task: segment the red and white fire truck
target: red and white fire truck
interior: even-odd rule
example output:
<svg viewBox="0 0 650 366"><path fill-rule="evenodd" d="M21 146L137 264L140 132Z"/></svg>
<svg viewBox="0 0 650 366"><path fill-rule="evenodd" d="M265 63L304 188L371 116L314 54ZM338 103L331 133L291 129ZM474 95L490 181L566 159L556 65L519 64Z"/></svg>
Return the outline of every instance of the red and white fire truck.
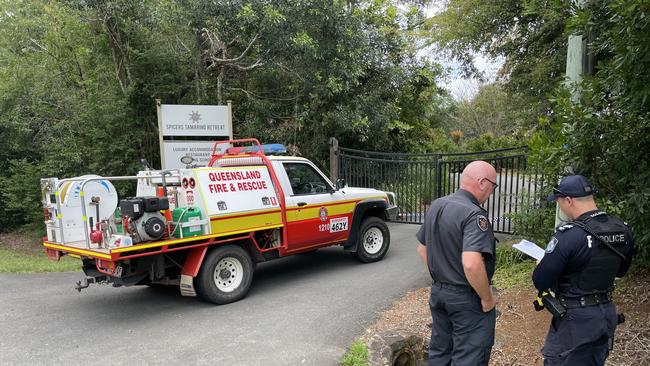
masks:
<svg viewBox="0 0 650 366"><path fill-rule="evenodd" d="M312 251L327 246L340 245L363 263L379 261L387 254L391 235L385 222L395 218L397 209L394 194L373 189L347 187L342 179L334 184L309 160L298 157L269 155L256 139L226 141L230 149L218 154L216 143L209 166L165 171L145 170L134 176L105 177L90 175L67 179L49 178L41 179L47 236L43 243L49 258L57 260L64 255L80 258L86 278L75 285L79 291L93 283L108 283L114 286L151 285L178 285L183 296L197 296L217 304L229 303L243 298L249 290L257 263L294 254ZM135 197L118 198L114 181L138 182Z"/></svg>

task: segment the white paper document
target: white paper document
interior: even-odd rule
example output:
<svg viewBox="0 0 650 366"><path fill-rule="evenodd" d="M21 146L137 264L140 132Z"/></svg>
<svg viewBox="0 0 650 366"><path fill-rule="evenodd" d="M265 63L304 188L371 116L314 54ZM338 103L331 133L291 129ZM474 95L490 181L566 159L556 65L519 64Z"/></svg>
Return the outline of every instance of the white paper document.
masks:
<svg viewBox="0 0 650 366"><path fill-rule="evenodd" d="M522 239L519 243L511 245L516 249L524 253L537 260L541 260L545 253L544 249L529 241L524 239Z"/></svg>

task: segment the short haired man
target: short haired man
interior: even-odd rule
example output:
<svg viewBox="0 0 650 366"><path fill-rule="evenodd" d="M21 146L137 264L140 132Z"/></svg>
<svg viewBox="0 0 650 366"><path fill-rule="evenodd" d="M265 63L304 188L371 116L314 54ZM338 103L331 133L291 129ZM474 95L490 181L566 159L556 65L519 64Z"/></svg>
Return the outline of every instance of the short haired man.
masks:
<svg viewBox="0 0 650 366"><path fill-rule="evenodd" d="M598 209L593 196L595 190L585 176L573 175L564 177L549 197L549 201L557 201L560 209L571 221L559 226L546 247L545 254L533 272L533 283L540 292L551 289L566 311L564 317L553 317L542 351L545 365L603 365L609 353L618 319L615 306L611 299L611 292L614 287L614 278L624 276L630 265L633 253L633 237L625 222Z"/></svg>
<svg viewBox="0 0 650 366"><path fill-rule="evenodd" d="M432 333L429 348L429 365L458 365L479 366L488 364L494 340L496 296L491 292L490 283L495 267L495 239L487 213L481 206L497 188L496 172L493 166L483 161L473 161L462 171L460 189L453 194L434 200L425 217L425 221L416 236L420 243L417 250L432 277L430 308L432 316Z"/></svg>

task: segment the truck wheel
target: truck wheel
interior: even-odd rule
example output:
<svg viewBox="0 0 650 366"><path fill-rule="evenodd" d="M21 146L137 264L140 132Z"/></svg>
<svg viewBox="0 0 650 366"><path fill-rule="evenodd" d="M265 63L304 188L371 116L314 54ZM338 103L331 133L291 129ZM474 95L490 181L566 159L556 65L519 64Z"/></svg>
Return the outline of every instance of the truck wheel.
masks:
<svg viewBox="0 0 650 366"><path fill-rule="evenodd" d="M364 263L376 262L382 259L386 254L389 248L390 240L390 233L388 227L384 221L377 217L368 217L363 220L361 225L357 242L357 251L352 253L358 260Z"/></svg>
<svg viewBox="0 0 650 366"><path fill-rule="evenodd" d="M247 293L250 287L253 277L254 268L252 260L246 251L242 247L230 245L217 248L209 252L204 261L195 282L197 293L204 300L217 304L225 304L237 301L243 298Z"/></svg>

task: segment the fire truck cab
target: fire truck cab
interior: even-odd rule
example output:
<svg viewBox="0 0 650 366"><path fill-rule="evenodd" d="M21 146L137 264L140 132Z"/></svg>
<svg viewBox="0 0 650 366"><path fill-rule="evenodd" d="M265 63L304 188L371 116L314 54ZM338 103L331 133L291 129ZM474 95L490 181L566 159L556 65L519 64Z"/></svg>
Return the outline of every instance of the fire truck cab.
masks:
<svg viewBox="0 0 650 366"><path fill-rule="evenodd" d="M268 155L256 139L226 141L232 147L224 153L217 153L216 144L209 166L166 171L146 170L136 176L104 177L91 175L68 179L46 178L41 180L47 237L42 241L48 256L55 261L65 254L79 258L86 278L75 286L79 291L93 283L109 283L116 287L138 285L178 285L183 296L197 296L216 304L229 303L243 298L250 288L257 263L333 245L341 246L361 262L366 263L382 260L389 248L391 234L385 222L395 218L397 211L394 194L373 189L347 187L342 179L334 184L310 161L300 157ZM120 198L111 182L121 180L137 181L136 196Z"/></svg>

